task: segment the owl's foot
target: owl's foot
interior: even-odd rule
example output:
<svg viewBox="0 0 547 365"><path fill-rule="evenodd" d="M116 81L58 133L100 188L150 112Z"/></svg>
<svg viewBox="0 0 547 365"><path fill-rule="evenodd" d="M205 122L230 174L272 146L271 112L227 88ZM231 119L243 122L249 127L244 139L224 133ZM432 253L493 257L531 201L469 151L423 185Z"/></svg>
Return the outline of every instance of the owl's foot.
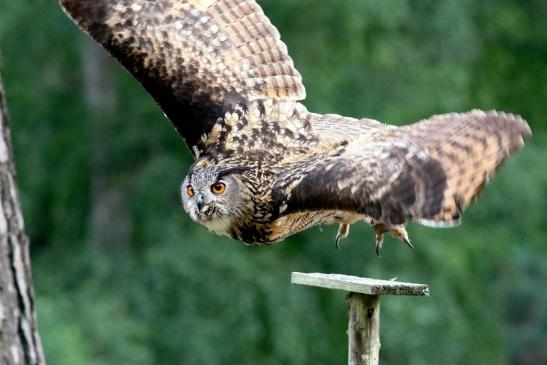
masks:
<svg viewBox="0 0 547 365"><path fill-rule="evenodd" d="M393 228L388 231L392 236L401 240L411 249L414 249L414 247L410 240L407 232L405 228L403 227L396 227L398 228Z"/></svg>
<svg viewBox="0 0 547 365"><path fill-rule="evenodd" d="M383 244L383 234L388 233L392 236L403 241L410 249L414 249L413 245L409 238L408 234L404 226L386 226L385 224L371 221L372 228L375 230L376 236L375 246L377 255L380 256L380 252Z"/></svg>
<svg viewBox="0 0 547 365"><path fill-rule="evenodd" d="M338 232L335 239L336 247L339 251L340 247L340 241L348 236L350 224L341 223L339 226Z"/></svg>

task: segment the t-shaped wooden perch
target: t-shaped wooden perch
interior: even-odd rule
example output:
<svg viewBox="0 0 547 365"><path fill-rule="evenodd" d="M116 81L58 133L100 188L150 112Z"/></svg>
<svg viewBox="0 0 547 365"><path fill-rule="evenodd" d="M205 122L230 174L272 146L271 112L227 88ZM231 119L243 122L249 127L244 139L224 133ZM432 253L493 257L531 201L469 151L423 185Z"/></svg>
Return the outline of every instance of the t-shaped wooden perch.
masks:
<svg viewBox="0 0 547 365"><path fill-rule="evenodd" d="M308 273L292 272L291 283L333 289L345 290L349 292L346 299L349 305L348 343L348 365L377 365L379 361L380 339L380 305L379 300L381 295L392 295L425 296L429 295L429 289L427 285L374 279L336 274Z"/></svg>

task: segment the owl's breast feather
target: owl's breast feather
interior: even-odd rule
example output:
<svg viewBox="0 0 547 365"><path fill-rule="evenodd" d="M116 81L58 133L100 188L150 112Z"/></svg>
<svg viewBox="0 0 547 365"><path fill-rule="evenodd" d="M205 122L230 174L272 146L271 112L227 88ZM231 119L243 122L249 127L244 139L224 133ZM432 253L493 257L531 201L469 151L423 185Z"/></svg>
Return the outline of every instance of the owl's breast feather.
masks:
<svg viewBox="0 0 547 365"><path fill-rule="evenodd" d="M198 222L205 227L211 232L221 236L231 237L232 228L232 219L228 218L221 218L217 219L205 220Z"/></svg>

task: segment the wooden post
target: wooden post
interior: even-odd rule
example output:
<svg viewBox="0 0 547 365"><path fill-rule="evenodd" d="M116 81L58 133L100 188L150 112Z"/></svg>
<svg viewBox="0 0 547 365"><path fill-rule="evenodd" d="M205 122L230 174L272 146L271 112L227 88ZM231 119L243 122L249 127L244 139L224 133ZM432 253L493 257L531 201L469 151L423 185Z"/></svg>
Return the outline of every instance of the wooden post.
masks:
<svg viewBox="0 0 547 365"><path fill-rule="evenodd" d="M380 314L379 295L372 296L359 293L349 293L346 299L349 306L348 341L348 364L353 365L379 365L380 336Z"/></svg>
<svg viewBox="0 0 547 365"><path fill-rule="evenodd" d="M291 283L326 288L344 290L349 292L346 300L349 306L348 339L348 365L379 365L380 338L380 295L392 295L425 296L429 295L428 285L420 284L381 280L336 274L308 273L292 272Z"/></svg>

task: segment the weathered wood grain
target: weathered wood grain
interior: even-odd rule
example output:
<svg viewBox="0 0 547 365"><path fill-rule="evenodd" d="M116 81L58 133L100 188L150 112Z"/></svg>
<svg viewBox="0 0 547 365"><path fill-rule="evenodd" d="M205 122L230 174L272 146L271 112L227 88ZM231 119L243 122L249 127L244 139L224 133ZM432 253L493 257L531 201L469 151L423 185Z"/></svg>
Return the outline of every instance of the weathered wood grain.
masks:
<svg viewBox="0 0 547 365"><path fill-rule="evenodd" d="M396 295L419 296L425 296L429 295L429 287L424 284L408 283L395 281L374 279L352 276L337 274L307 273L293 272L291 276L291 283L296 284L332 289L344 290L345 291L370 295Z"/></svg>

